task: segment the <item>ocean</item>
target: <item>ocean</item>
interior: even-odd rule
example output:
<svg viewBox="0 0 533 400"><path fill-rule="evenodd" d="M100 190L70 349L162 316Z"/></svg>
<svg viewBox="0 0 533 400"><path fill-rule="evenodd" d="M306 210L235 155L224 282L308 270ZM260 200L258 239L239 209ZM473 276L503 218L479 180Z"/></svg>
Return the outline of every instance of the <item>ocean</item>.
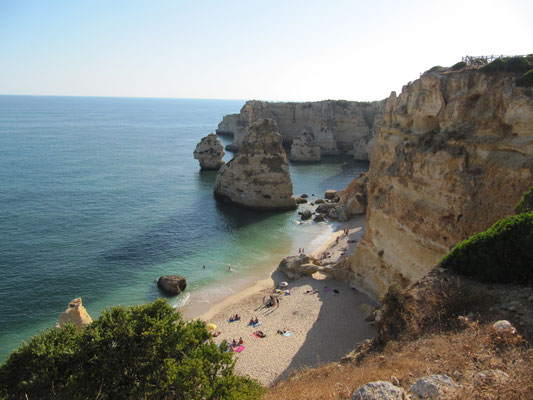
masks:
<svg viewBox="0 0 533 400"><path fill-rule="evenodd" d="M215 201L212 193L216 172L202 172L192 153L200 138L214 131L224 115L238 112L245 101L224 100L15 96L0 96L0 296L0 362L25 340L56 323L59 315L73 298L81 297L89 313L96 319L101 309L116 305L130 305L151 301L162 295L156 287L157 277L167 274L179 274L187 277L188 285L185 294L167 299L176 308L194 301L198 314L224 297L268 275L283 257L303 246L309 251L317 248L329 235L333 225L324 223L300 222L296 211L271 213L250 211ZM327 188L342 189L358 172L367 170L368 164L353 161L349 156L328 157L322 163L290 165L295 195L306 193L320 198ZM225 146L231 139L220 138Z"/></svg>

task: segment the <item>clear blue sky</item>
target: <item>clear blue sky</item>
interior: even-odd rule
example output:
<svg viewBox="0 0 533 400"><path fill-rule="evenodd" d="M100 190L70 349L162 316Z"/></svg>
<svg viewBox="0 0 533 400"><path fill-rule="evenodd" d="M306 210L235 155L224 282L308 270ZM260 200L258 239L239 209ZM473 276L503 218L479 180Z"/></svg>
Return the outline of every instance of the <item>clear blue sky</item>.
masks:
<svg viewBox="0 0 533 400"><path fill-rule="evenodd" d="M356 0L255 1L111 0L38 0L0 0L0 94L33 94L111 96L293 100L345 99L352 100L373 100L383 98L434 65L452 65L464 55L515 54L533 53L533 1L450 0L446 1Z"/></svg>

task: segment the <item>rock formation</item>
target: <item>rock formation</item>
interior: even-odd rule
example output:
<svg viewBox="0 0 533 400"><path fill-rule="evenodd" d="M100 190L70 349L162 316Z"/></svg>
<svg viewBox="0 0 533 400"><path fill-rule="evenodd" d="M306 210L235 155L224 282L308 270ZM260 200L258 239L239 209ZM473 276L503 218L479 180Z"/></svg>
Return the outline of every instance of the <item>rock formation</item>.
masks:
<svg viewBox="0 0 533 400"><path fill-rule="evenodd" d="M157 284L158 288L168 294L173 295L178 295L182 293L185 289L187 285L185 277L176 275L168 275L166 276L161 276L158 280Z"/></svg>
<svg viewBox="0 0 533 400"><path fill-rule="evenodd" d="M197 144L196 148L193 153L195 159L199 160L200 166L202 169L211 170L218 170L225 163L222 159L225 153L222 145L215 134L211 133L205 137Z"/></svg>
<svg viewBox="0 0 533 400"><path fill-rule="evenodd" d="M67 323L73 323L79 331L80 330L88 325L93 321L91 317L83 306L81 298L77 298L72 300L69 304L67 308L64 312L60 314L58 324L59 328L63 328Z"/></svg>
<svg viewBox="0 0 533 400"><path fill-rule="evenodd" d="M363 139L365 143L369 143L371 135L375 132L374 123L382 118L377 114L383 107L384 101L371 103L363 102L326 100L318 102L292 103L252 101L246 102L239 114L226 115L217 129L217 133L233 133L234 137L232 148L239 148L243 142L247 126L256 121L263 118L270 118L276 121L284 141L290 144L303 130L313 134L316 143L320 146L322 155L333 155L342 152L354 152L354 143ZM367 151L367 144L363 153Z"/></svg>
<svg viewBox="0 0 533 400"><path fill-rule="evenodd" d="M242 205L250 208L270 210L295 209L296 205L293 195L292 183L284 149L282 145L282 139L278 132L275 121L268 119L263 119L252 124L248 129L248 133L243 141L241 149L229 163L225 165L218 171L214 191L215 196L219 199Z"/></svg>
<svg viewBox="0 0 533 400"><path fill-rule="evenodd" d="M321 269L320 265L322 264L317 260L304 254L300 254L297 256L289 256L283 259L280 263L278 267L279 270L287 275L288 278L295 280L300 278L304 276L310 276Z"/></svg>
<svg viewBox="0 0 533 400"><path fill-rule="evenodd" d="M320 161L321 155L321 149L319 145L315 142L314 137L310 132L304 131L293 140L291 147L290 157L289 157L291 161L302 161L307 162Z"/></svg>
<svg viewBox="0 0 533 400"><path fill-rule="evenodd" d="M533 90L514 86L517 75L510 73L489 74L473 69L458 72L426 73L419 79L403 87L399 97L393 92L387 102L383 122L374 150L366 187L368 200L365 236L352 256L345 261L345 267L352 272L351 283L359 286L376 296L382 295L391 283L396 282L405 286L425 275L454 245L475 233L486 229L500 219L513 213L513 208L533 181Z"/></svg>

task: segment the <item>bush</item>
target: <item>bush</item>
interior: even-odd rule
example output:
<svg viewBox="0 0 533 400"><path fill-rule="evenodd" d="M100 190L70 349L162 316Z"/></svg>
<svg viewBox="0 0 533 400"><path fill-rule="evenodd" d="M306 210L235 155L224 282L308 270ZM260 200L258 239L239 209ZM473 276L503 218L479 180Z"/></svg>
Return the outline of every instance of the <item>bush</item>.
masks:
<svg viewBox="0 0 533 400"><path fill-rule="evenodd" d="M445 68L439 65L435 66L431 68L427 71L426 72L426 73L439 72L444 70Z"/></svg>
<svg viewBox="0 0 533 400"><path fill-rule="evenodd" d="M504 219L499 221L486 231L474 235L454 247L440 262L441 267L448 268L460 274L473 277L482 281L497 282L501 283L508 282L533 282L533 211Z"/></svg>
<svg viewBox="0 0 533 400"><path fill-rule="evenodd" d="M482 72L483 71L490 74L500 72L523 73L533 68L533 62L529 56L525 57L519 56L514 57L500 58L493 61L482 68Z"/></svg>
<svg viewBox="0 0 533 400"><path fill-rule="evenodd" d="M524 193L521 199L515 208L515 212L518 214L522 213L526 213L533 212L533 186L531 186L529 190Z"/></svg>
<svg viewBox="0 0 533 400"><path fill-rule="evenodd" d="M40 399L47 398L70 399L94 398L109 399L136 399L140 398L163 399L247 399L258 398L264 389L255 381L233 375L234 361L226 346L216 347L203 321L184 322L179 314L161 299L152 303L128 308L116 307L104 311L101 317L80 333L72 325L60 330L51 329L36 336L13 352L5 364L0 366L0 398L21 398Z"/></svg>
<svg viewBox="0 0 533 400"><path fill-rule="evenodd" d="M533 69L531 69L516 81L516 85L520 87L532 87L533 85Z"/></svg>
<svg viewBox="0 0 533 400"><path fill-rule="evenodd" d="M467 63L463 61L462 61L455 64L451 67L451 70L454 71L460 70L466 67L467 65Z"/></svg>

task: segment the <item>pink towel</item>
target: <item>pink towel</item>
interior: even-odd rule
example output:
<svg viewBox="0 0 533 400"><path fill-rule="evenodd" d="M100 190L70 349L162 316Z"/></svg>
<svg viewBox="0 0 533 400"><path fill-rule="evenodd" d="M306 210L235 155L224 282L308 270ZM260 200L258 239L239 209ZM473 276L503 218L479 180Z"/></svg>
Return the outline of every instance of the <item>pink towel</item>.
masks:
<svg viewBox="0 0 533 400"><path fill-rule="evenodd" d="M245 349L245 346L239 345L238 347L233 349L233 351L240 353L241 352Z"/></svg>

